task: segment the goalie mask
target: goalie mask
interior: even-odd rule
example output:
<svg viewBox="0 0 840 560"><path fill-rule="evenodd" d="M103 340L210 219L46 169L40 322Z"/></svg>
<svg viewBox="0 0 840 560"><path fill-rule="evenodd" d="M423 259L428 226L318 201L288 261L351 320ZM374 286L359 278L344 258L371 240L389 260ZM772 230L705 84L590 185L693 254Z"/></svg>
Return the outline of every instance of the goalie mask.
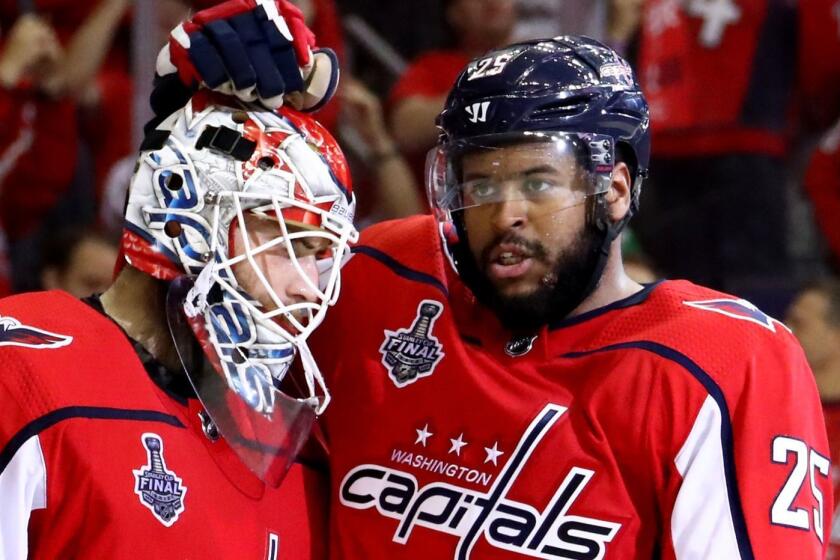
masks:
<svg viewBox="0 0 840 560"><path fill-rule="evenodd" d="M207 413L231 447L258 476L276 485L308 436L311 424L329 403L329 392L305 342L340 294L340 266L358 235L352 223L355 203L345 158L329 133L309 117L285 108L278 113L233 106L235 101L201 94L147 135L130 189L121 249L128 264L157 278L171 282L167 302L170 330L187 374ZM288 373L296 355L300 357L300 372Z"/></svg>

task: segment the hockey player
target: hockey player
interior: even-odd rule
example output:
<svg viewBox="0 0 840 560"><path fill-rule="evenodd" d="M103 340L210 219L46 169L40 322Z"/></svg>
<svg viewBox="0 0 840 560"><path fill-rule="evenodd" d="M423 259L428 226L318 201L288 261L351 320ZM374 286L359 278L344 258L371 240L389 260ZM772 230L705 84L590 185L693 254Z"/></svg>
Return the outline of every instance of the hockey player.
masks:
<svg viewBox="0 0 840 560"><path fill-rule="evenodd" d="M145 143L130 189L121 248L125 258L122 269L109 291L83 302L61 291L27 294L0 300L0 559L30 558L324 558L324 516L319 472L295 459L316 415L324 409L330 397L305 341L339 293L339 265L356 233L352 223L354 204L345 159L332 138L315 120L288 108L277 112L241 109L202 93L167 119ZM299 355L301 370L292 380L290 364Z"/></svg>
<svg viewBox="0 0 840 560"><path fill-rule="evenodd" d="M471 62L458 79L439 118L441 141L429 159L429 189L435 215L382 224L366 230L343 277L349 293L315 338L318 350L330 349L323 364L337 399L323 422L331 451L331 552L335 558L566 558L570 559L671 558L685 559L822 558L828 537L832 499L826 438L816 388L800 347L786 327L743 300L681 281L639 286L623 273L619 243L620 231L634 213L649 154L647 105L627 64L608 48L586 38L562 37L499 49Z"/></svg>
<svg viewBox="0 0 840 560"><path fill-rule="evenodd" d="M345 296L314 339L336 400L322 422L330 448L330 554L338 559L601 558L751 559L824 557L832 501L827 444L816 388L799 345L786 327L744 300L681 281L640 286L626 276L621 265L620 233L635 211L649 156L648 107L628 64L607 47L579 36L515 44L472 61L459 77L440 116L441 141L429 158L429 193L436 214L385 223L367 229L344 271Z"/></svg>

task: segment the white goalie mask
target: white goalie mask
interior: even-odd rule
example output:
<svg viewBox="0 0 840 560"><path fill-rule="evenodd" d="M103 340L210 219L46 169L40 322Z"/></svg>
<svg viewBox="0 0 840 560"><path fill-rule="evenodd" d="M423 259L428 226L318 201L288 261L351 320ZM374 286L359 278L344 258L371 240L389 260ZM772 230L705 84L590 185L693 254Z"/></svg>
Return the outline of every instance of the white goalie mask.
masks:
<svg viewBox="0 0 840 560"><path fill-rule="evenodd" d="M188 374L203 405L230 444L243 441L243 447L295 447L284 437L271 435L279 423L287 430L301 413L319 415L329 403L329 393L305 340L320 323L328 307L336 302L340 288L340 268L358 234L352 223L355 203L346 162L334 139L312 118L284 107L279 113L240 107L231 99L200 95L165 121L146 140L130 189L121 249L126 263L161 280L176 280L170 289L170 308L177 306L177 317L170 316L170 326L188 326L194 338L186 342L176 328L172 333ZM260 476L272 468L270 451L244 460ZM289 368L297 354L302 366L291 394L286 387ZM191 358L189 347L197 338L204 352L204 368Z"/></svg>

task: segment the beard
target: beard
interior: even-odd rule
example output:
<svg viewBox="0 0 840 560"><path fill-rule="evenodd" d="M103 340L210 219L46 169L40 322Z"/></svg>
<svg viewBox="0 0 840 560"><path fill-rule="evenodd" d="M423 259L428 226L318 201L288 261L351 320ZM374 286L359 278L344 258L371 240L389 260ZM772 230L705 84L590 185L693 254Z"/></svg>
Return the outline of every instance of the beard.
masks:
<svg viewBox="0 0 840 560"><path fill-rule="evenodd" d="M567 317L594 290L599 279L595 277L601 258L600 248L603 242L603 234L593 226L586 226L576 242L561 253L551 263L546 248L538 241L528 240L510 233L501 236L488 245L483 253L480 267L469 249L462 249L458 267L464 280L471 289L478 300L493 311L505 327L515 333L532 333L548 323ZM493 247L501 242L518 244L527 249L532 258L549 264L549 271L534 290L525 294L505 295L491 282L486 271L489 264L486 256ZM458 244L466 246L466 242Z"/></svg>

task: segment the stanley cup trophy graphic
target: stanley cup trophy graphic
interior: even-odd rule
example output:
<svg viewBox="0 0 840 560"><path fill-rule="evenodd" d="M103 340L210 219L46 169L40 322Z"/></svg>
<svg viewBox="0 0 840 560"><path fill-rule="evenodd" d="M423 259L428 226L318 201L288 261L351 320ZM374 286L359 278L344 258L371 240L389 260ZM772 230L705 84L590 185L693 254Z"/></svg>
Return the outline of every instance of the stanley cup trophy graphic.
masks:
<svg viewBox="0 0 840 560"><path fill-rule="evenodd" d="M172 525L184 509L183 498L186 492L181 480L174 472L167 469L163 456L162 439L156 434L145 433L141 439L147 452L148 464L138 470L134 470L136 484L135 492L141 499L141 503L150 509L157 519L167 527Z"/></svg>
<svg viewBox="0 0 840 560"><path fill-rule="evenodd" d="M383 354L383 363L398 386L402 386L416 380L419 376L428 375L443 356L440 343L431 333L436 318L440 315L442 308L441 303L425 300L419 305L417 315L409 329L399 329L395 331L385 331L386 337L380 350Z"/></svg>

